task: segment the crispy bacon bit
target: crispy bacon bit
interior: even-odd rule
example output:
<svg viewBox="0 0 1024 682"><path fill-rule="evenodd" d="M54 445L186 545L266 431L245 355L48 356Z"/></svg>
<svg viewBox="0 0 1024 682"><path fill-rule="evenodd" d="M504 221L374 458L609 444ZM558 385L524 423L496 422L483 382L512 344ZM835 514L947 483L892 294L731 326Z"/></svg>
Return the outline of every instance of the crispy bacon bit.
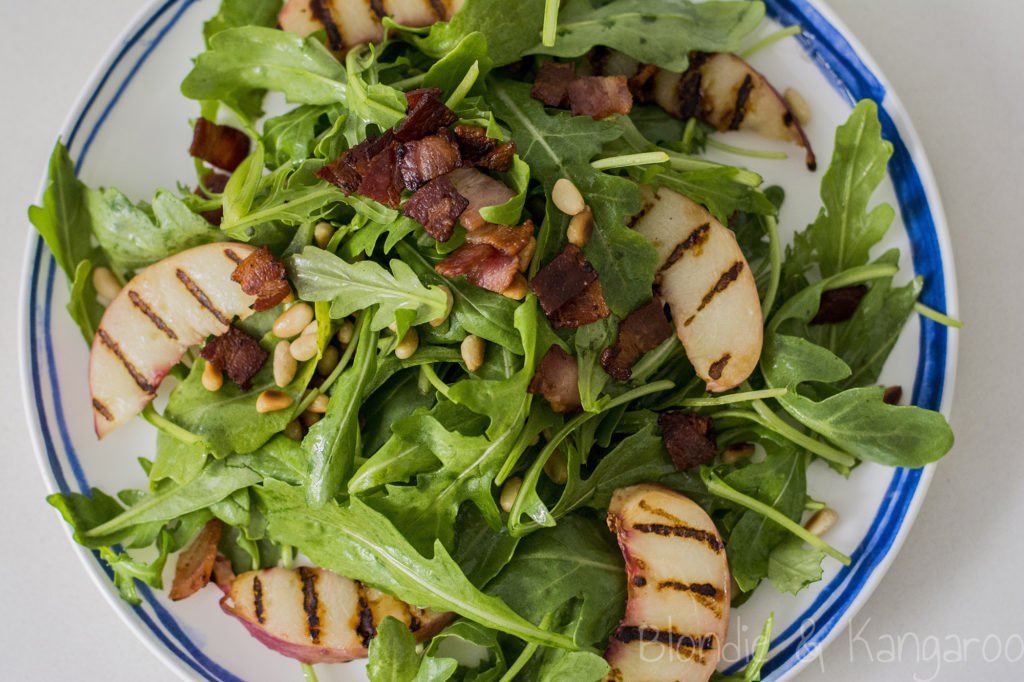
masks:
<svg viewBox="0 0 1024 682"><path fill-rule="evenodd" d="M883 402L890 405L897 405L900 403L902 396L902 387L898 385L886 387L883 396Z"/></svg>
<svg viewBox="0 0 1024 682"><path fill-rule="evenodd" d="M477 166L493 171L500 172L508 171L512 167L513 159L517 149L515 141L509 141L498 145L491 151L476 162Z"/></svg>
<svg viewBox="0 0 1024 682"><path fill-rule="evenodd" d="M446 175L431 180L408 199L403 209L404 214L423 225L427 233L439 241L444 242L451 237L455 222L468 205L468 200L460 195Z"/></svg>
<svg viewBox="0 0 1024 682"><path fill-rule="evenodd" d="M347 196L357 191L364 175L368 172L372 158L398 143L393 131L389 129L379 137L371 135L347 151L340 158L333 161L315 172L316 176L326 180L344 190Z"/></svg>
<svg viewBox="0 0 1024 682"><path fill-rule="evenodd" d="M252 307L257 312L271 309L277 305L291 293L284 265L273 256L268 247L264 246L248 255L236 268L231 275L232 280L240 284L243 291L247 294L256 296L257 300Z"/></svg>
<svg viewBox="0 0 1024 682"><path fill-rule="evenodd" d="M261 369L267 358L268 354L255 339L233 326L223 334L209 341L200 352L201 356L224 373L244 390L248 390L253 376Z"/></svg>
<svg viewBox="0 0 1024 682"><path fill-rule="evenodd" d="M234 171L241 162L249 155L250 141L247 135L240 130L229 126L219 125L204 118L199 118L196 123L190 150L190 154L226 171Z"/></svg>
<svg viewBox="0 0 1024 682"><path fill-rule="evenodd" d="M443 133L435 134L403 144L397 150L400 174L405 187L414 191L429 181L448 173L462 165L462 159L457 139L447 129L443 129Z"/></svg>
<svg viewBox="0 0 1024 682"><path fill-rule="evenodd" d="M503 204L515 196L514 192L504 183L474 169L461 168L452 172L448 176L458 192L469 200L469 205L460 217L460 222L466 229L471 231L481 227L488 222L479 214L481 208Z"/></svg>
<svg viewBox="0 0 1024 682"><path fill-rule="evenodd" d="M474 243L488 244L503 253L509 255L515 255L522 251L530 242L533 235L534 227L532 221L528 220L521 226L511 226L492 224L488 224L474 231L467 234L467 242Z"/></svg>
<svg viewBox="0 0 1024 682"><path fill-rule="evenodd" d="M194 193L203 198L210 198L210 194L219 194L223 192L231 175L215 171L207 174L202 178L199 186L195 189ZM206 221L215 226L219 226L223 217L223 206L210 210L199 213Z"/></svg>
<svg viewBox="0 0 1024 682"><path fill-rule="evenodd" d="M682 471L705 463L715 458L718 454L714 431L714 423L711 417L701 416L694 412L684 413L662 413L657 420L663 431L663 440L677 470Z"/></svg>
<svg viewBox="0 0 1024 682"><path fill-rule="evenodd" d="M485 168L492 171L503 172L510 169L516 149L515 141L503 143L496 139L488 137L484 128L472 126L456 126L454 130L464 164Z"/></svg>
<svg viewBox="0 0 1024 682"><path fill-rule="evenodd" d="M519 259L514 255L504 254L488 244L473 244L469 243L460 247L435 266L435 270L444 277L467 276L468 281L475 285L500 294L508 289L518 271Z"/></svg>
<svg viewBox="0 0 1024 682"><path fill-rule="evenodd" d="M544 395L554 411L561 413L577 412L582 408L578 385L578 366L576 360L557 345L552 345L536 368L535 373L528 388L528 393Z"/></svg>
<svg viewBox="0 0 1024 682"><path fill-rule="evenodd" d="M569 327L576 328L608 317L610 313L603 296L603 290L600 281L595 280L581 292L567 302L552 314L549 318L555 328Z"/></svg>
<svg viewBox="0 0 1024 682"><path fill-rule="evenodd" d="M530 288L537 297L543 310L549 317L565 304L578 295L591 283L597 279L597 273L584 257L580 248L569 243L562 252L541 269L530 282Z"/></svg>
<svg viewBox="0 0 1024 682"><path fill-rule="evenodd" d="M170 600L179 600L190 596L206 585L210 581L217 555L217 548L221 533L221 521L215 518L207 522L190 545L178 556L173 583L169 593Z"/></svg>
<svg viewBox="0 0 1024 682"><path fill-rule="evenodd" d="M396 136L404 142L420 139L454 123L458 118L444 103L442 99L442 91L438 88L421 88L405 93L408 105L405 119L395 129Z"/></svg>
<svg viewBox="0 0 1024 682"><path fill-rule="evenodd" d="M541 66L531 90L531 97L551 107L566 108L569 104L568 86L576 79L574 62L563 63L547 62Z"/></svg>
<svg viewBox="0 0 1024 682"><path fill-rule="evenodd" d="M390 146L372 158L358 188L358 193L395 209L400 205L402 183L398 170L397 150L395 146Z"/></svg>
<svg viewBox="0 0 1024 682"><path fill-rule="evenodd" d="M596 119L601 119L616 113L621 114L628 114L632 108L633 98L628 86L628 79L624 76L594 76L579 78L570 83L567 89L570 107L574 116L586 115Z"/></svg>
<svg viewBox="0 0 1024 682"><path fill-rule="evenodd" d="M230 559L223 555L217 554L213 565L211 579L225 594L229 592L231 584L236 577Z"/></svg>
<svg viewBox="0 0 1024 682"><path fill-rule="evenodd" d="M631 376L631 367L641 355L655 348L672 334L672 328L664 312L664 303L656 297L650 302L633 312L620 322L617 342L604 350L601 356L601 365L609 375L621 381L627 381Z"/></svg>
<svg viewBox="0 0 1024 682"><path fill-rule="evenodd" d="M866 285L855 285L826 291L822 294L818 311L815 316L809 323L814 325L843 322L850 319L868 290Z"/></svg>

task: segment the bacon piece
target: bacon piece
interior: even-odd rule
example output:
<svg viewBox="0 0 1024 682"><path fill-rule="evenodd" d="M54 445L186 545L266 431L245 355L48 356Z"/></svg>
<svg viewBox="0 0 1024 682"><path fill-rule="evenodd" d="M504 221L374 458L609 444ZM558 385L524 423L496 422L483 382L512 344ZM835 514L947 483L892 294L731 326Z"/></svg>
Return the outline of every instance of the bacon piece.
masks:
<svg viewBox="0 0 1024 682"><path fill-rule="evenodd" d="M397 208L400 204L402 183L398 169L397 146L390 146L372 158L358 188L358 193L393 208Z"/></svg>
<svg viewBox="0 0 1024 682"><path fill-rule="evenodd" d="M505 172L511 168L516 148L515 141L503 143L496 139L488 137L484 128L472 126L456 126L454 131L464 163L498 172Z"/></svg>
<svg viewBox="0 0 1024 682"><path fill-rule="evenodd" d="M342 156L319 169L315 175L332 183L345 191L346 195L350 195L358 189L364 175L369 169L372 158L378 154L398 143L393 131L389 129L381 136L370 136L347 151Z"/></svg>
<svg viewBox="0 0 1024 682"><path fill-rule="evenodd" d="M866 285L854 285L825 291L821 296L819 308L816 314L809 324L815 325L844 322L852 317L868 290Z"/></svg>
<svg viewBox="0 0 1024 682"><path fill-rule="evenodd" d="M569 104L568 86L576 79L574 62L563 63L547 62L541 66L531 89L531 97L551 107L566 108Z"/></svg>
<svg viewBox="0 0 1024 682"><path fill-rule="evenodd" d="M399 173L406 188L415 191L427 182L454 170L462 165L462 158L457 140L448 129L442 129L444 134L429 135L421 139L408 142L398 147L397 152Z"/></svg>
<svg viewBox="0 0 1024 682"><path fill-rule="evenodd" d="M209 194L222 194L231 175L223 173L214 171L209 173L202 177L200 184L193 193L205 199L211 198ZM215 226L219 226L222 221L223 215L223 206L199 213L206 221Z"/></svg>
<svg viewBox="0 0 1024 682"><path fill-rule="evenodd" d="M404 142L420 139L435 132L439 129L450 125L456 121L458 117L444 103L442 99L442 92L438 87L417 89L406 93L406 97L408 105L405 118L395 129L395 135Z"/></svg>
<svg viewBox="0 0 1024 682"><path fill-rule="evenodd" d="M173 581L169 594L170 599L179 600L190 596L206 585L210 581L217 556L217 548L221 534L221 523L219 519L214 518L207 522L193 541L178 557Z"/></svg>
<svg viewBox="0 0 1024 682"><path fill-rule="evenodd" d="M439 241L445 242L451 237L455 222L468 205L468 200L458 193L451 181L444 175L430 181L413 194L407 201L403 209L404 214L423 225L427 233Z"/></svg>
<svg viewBox="0 0 1024 682"><path fill-rule="evenodd" d="M648 303L633 312L620 322L617 341L614 345L604 349L601 358L601 365L609 375L621 381L627 381L631 376L631 367L641 355L655 348L672 334L672 328L664 312L664 303L655 297Z"/></svg>
<svg viewBox="0 0 1024 682"><path fill-rule="evenodd" d="M204 118L200 118L196 121L190 150L190 154L226 171L234 171L237 167L249 154L250 140L248 136L240 130L229 126L219 125Z"/></svg>
<svg viewBox="0 0 1024 682"><path fill-rule="evenodd" d="M543 395L548 401L554 411L561 413L577 412L582 408L578 385L578 366L575 359L556 344L551 346L538 365L527 389L529 393Z"/></svg>
<svg viewBox="0 0 1024 682"><path fill-rule="evenodd" d="M597 273L583 255L579 247L569 243L559 255L538 271L529 284L530 288L537 297L543 310L549 317L565 304L578 295L590 284L597 279Z"/></svg>
<svg viewBox="0 0 1024 682"><path fill-rule="evenodd" d="M435 266L436 272L446 277L456 277L464 274L472 284L501 294L509 288L518 272L519 259L514 255L504 254L488 244L464 244Z"/></svg>
<svg viewBox="0 0 1024 682"><path fill-rule="evenodd" d="M563 305L548 318L555 328L567 327L576 328L608 317L610 313L603 296L603 289L600 281L595 280L582 291Z"/></svg>
<svg viewBox="0 0 1024 682"><path fill-rule="evenodd" d="M267 358L268 354L255 339L233 326L225 333L210 340L200 352L201 356L215 367L223 372L244 390L248 390L253 376L261 369Z"/></svg>
<svg viewBox="0 0 1024 682"><path fill-rule="evenodd" d="M252 308L257 312L268 310L276 306L290 294L291 290L284 265L273 256L268 247L264 246L253 252L239 263L231 275L231 279L240 284L244 293L258 297Z"/></svg>
<svg viewBox="0 0 1024 682"><path fill-rule="evenodd" d="M570 107L574 116L586 115L596 119L601 119L616 113L621 114L628 114L632 108L633 96L629 89L627 77L621 76L595 76L578 78L568 85L567 89Z"/></svg>
<svg viewBox="0 0 1024 682"><path fill-rule="evenodd" d="M452 171L448 176L459 193L468 199L469 205L460 217L460 222L466 229L471 231L481 227L488 222L479 214L481 208L503 204L515 196L514 192L502 182L474 169L464 168Z"/></svg>
<svg viewBox="0 0 1024 682"><path fill-rule="evenodd" d="M217 554L214 561L211 578L214 583L226 594L230 591L231 584L236 577L230 559L221 554Z"/></svg>
<svg viewBox="0 0 1024 682"><path fill-rule="evenodd" d="M521 226L511 226L492 224L488 224L467 234L467 242L477 244L488 244L503 253L510 255L518 254L529 244L533 235L534 227L532 221L528 220Z"/></svg>
<svg viewBox="0 0 1024 682"><path fill-rule="evenodd" d="M705 463L715 458L718 454L714 431L714 423L711 417L699 415L695 412L662 413L657 420L663 431L663 440L677 470L682 471Z"/></svg>

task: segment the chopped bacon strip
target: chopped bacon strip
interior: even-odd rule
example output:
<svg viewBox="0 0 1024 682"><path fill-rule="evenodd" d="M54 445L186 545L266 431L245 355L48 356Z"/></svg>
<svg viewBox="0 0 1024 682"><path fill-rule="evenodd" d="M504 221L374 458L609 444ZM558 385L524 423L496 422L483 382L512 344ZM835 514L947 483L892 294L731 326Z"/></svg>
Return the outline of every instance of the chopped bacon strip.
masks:
<svg viewBox="0 0 1024 682"><path fill-rule="evenodd" d="M492 150L477 161L475 165L489 170L499 172L504 172L509 170L512 166L517 147L514 141L498 144L493 150Z"/></svg>
<svg viewBox="0 0 1024 682"><path fill-rule="evenodd" d="M469 205L460 217L460 222L466 229L471 231L483 226L488 222L479 214L481 208L503 204L515 196L514 192L504 183L474 169L461 168L451 172L448 176L458 192L469 200Z"/></svg>
<svg viewBox="0 0 1024 682"><path fill-rule="evenodd" d="M456 277L464 274L472 284L500 294L508 289L518 272L519 259L514 255L504 254L487 244L464 244L435 266L436 272L446 277Z"/></svg>
<svg viewBox="0 0 1024 682"><path fill-rule="evenodd" d="M503 143L496 139L488 137L484 128L472 126L456 126L454 130L463 160L466 164L485 168L492 171L503 172L510 169L516 149L515 141Z"/></svg>
<svg viewBox="0 0 1024 682"><path fill-rule="evenodd" d="M595 280L582 291L548 317L555 328L569 327L576 328L609 317L610 313L603 296L603 289L600 281Z"/></svg>
<svg viewBox="0 0 1024 682"><path fill-rule="evenodd" d="M261 369L267 358L268 354L257 341L232 325L225 333L210 340L200 352L201 356L215 367L223 372L244 390L248 390L253 376Z"/></svg>
<svg viewBox="0 0 1024 682"><path fill-rule="evenodd" d="M395 209L400 205L402 182L398 169L397 146L390 146L372 158L358 188L358 193Z"/></svg>
<svg viewBox="0 0 1024 682"><path fill-rule="evenodd" d="M236 576L234 572L230 559L221 554L217 554L213 565L211 578L214 583L226 594L230 591L230 587Z"/></svg>
<svg viewBox="0 0 1024 682"><path fill-rule="evenodd" d="M582 292L591 283L597 279L597 273L584 257L580 248L572 244L568 244L561 253L540 269L530 282L530 288L537 297L543 310L549 317L565 304Z"/></svg>
<svg viewBox="0 0 1024 682"><path fill-rule="evenodd" d="M438 88L421 88L405 93L408 105L405 118L395 129L395 135L404 142L420 139L454 123L458 118L444 103L442 99L442 91Z"/></svg>
<svg viewBox="0 0 1024 682"><path fill-rule="evenodd" d="M240 130L229 126L219 125L204 118L199 118L196 123L190 150L190 154L226 171L234 171L237 167L249 154L250 140L248 136Z"/></svg>
<svg viewBox="0 0 1024 682"><path fill-rule="evenodd" d="M598 120L614 114L628 114L632 108L633 96L629 89L628 80L625 76L593 76L578 78L568 85L568 97L573 116L586 115Z"/></svg>
<svg viewBox="0 0 1024 682"><path fill-rule="evenodd" d="M714 423L711 417L701 416L694 412L684 413L662 413L657 420L663 431L663 440L677 470L682 471L705 463L715 458L718 454L714 431Z"/></svg>
<svg viewBox="0 0 1024 682"><path fill-rule="evenodd" d="M814 325L843 322L851 318L868 290L867 286L862 284L824 291L820 300L819 310L809 324Z"/></svg>
<svg viewBox="0 0 1024 682"><path fill-rule="evenodd" d="M633 312L620 322L617 342L604 350L601 356L601 365L609 375L621 381L627 381L631 376L631 367L641 355L655 348L672 334L672 328L664 312L664 303L655 297L650 302Z"/></svg>
<svg viewBox="0 0 1024 682"><path fill-rule="evenodd" d="M219 194L223 192L231 175L219 172L210 172L202 178L199 186L195 189L194 193L203 198L210 198L210 194ZM199 213L206 221L215 226L219 226L222 221L223 215L223 206Z"/></svg>
<svg viewBox="0 0 1024 682"><path fill-rule="evenodd" d="M207 522L193 541L178 557L173 581L169 594L170 600L180 600L190 596L206 585L210 580L217 555L217 548L221 534L221 523L219 519L214 518Z"/></svg>
<svg viewBox="0 0 1024 682"><path fill-rule="evenodd" d="M273 256L268 247L264 246L250 254L236 267L231 276L232 280L239 283L244 293L258 297L252 308L257 312L268 310L276 306L290 294L291 290L284 265Z"/></svg>
<svg viewBox="0 0 1024 682"><path fill-rule="evenodd" d="M902 396L902 388L899 384L885 388L883 396L883 402L890 405L897 405L900 403Z"/></svg>
<svg viewBox="0 0 1024 682"><path fill-rule="evenodd" d="M403 209L404 214L423 225L427 233L439 241L444 242L451 237L455 222L468 205L468 200L459 193L447 176L441 176L430 181L413 194L407 201Z"/></svg>
<svg viewBox="0 0 1024 682"><path fill-rule="evenodd" d="M400 174L405 188L415 191L431 180L454 170L462 165L462 158L457 140L447 129L443 129L443 133L429 135L421 139L408 142L398 147L397 152Z"/></svg>
<svg viewBox="0 0 1024 682"><path fill-rule="evenodd" d="M511 226L492 224L488 224L467 234L466 242L477 244L487 244L508 255L515 255L522 251L530 242L533 235L534 227L532 221L528 220L521 226Z"/></svg>
<svg viewBox="0 0 1024 682"><path fill-rule="evenodd" d="M556 344L551 346L538 365L528 388L528 393L544 395L554 411L561 413L577 412L582 408L578 384L578 367L576 359Z"/></svg>
<svg viewBox="0 0 1024 682"><path fill-rule="evenodd" d="M378 154L398 143L393 131L389 129L379 137L371 135L347 151L340 158L333 161L315 172L316 176L326 180L344 190L347 196L357 191L364 175L368 172L372 158Z"/></svg>
<svg viewBox="0 0 1024 682"><path fill-rule="evenodd" d="M531 97L551 107L566 108L569 104L568 87L576 78L574 62L563 63L547 62L541 66L531 89Z"/></svg>

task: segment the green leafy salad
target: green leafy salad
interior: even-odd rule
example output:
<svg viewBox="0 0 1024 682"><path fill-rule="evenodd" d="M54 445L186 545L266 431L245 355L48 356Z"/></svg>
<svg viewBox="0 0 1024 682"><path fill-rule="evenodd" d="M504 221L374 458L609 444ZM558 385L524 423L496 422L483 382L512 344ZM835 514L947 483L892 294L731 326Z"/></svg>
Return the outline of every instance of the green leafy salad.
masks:
<svg viewBox="0 0 1024 682"><path fill-rule="evenodd" d="M800 130L783 99L737 56L765 16L762 3L666 0L478 0L424 4L442 22L380 17L372 43L351 40L338 3L226 0L204 28L206 45L180 89L196 103L196 178L138 203L114 188L89 188L77 179L67 149L57 143L44 200L29 213L70 283L69 313L96 354L110 352L131 371L125 387L91 377L98 433L139 412L156 428L155 457L141 459L140 489L50 496L81 545L101 552L124 599L138 604L137 581L161 589L169 557L176 576L192 572L194 592L212 579L235 600L234 614L267 646L310 664L368 655L371 680L600 680L610 673L603 652L627 611L627 562L607 519L616 490L653 483L689 497L710 517L724 546L734 608L761 586L794 594L821 579L824 561L851 561L802 523L827 505L806 488L808 466L820 458L842 478L863 462L919 468L944 456L954 439L941 414L899 403L898 389L877 384L884 362L911 314L955 323L918 303L921 278L898 285L898 250L875 253L895 214L891 206L871 204L891 153L871 101L860 102L835 134L834 153L821 177L821 213L787 245L781 244L776 221L786 188L765 186L757 172L704 158L723 130L756 126L769 106L782 107L785 131ZM195 294L218 287L187 268L213 244L240 264L223 286L253 296L240 272L261 252L289 285L268 305L198 330L191 343L172 314L177 303L157 301L157 273L168 271ZM320 612L310 565L356 580L355 645L324 641L332 618ZM273 631L260 596L273 591L270 567L300 573L309 647ZM748 281L753 330L708 340L699 320ZM142 311L171 345L167 361L137 356L116 334L123 310ZM731 243L739 256L694 295L685 293L701 263ZM684 214L702 216L667 247L651 235ZM721 121L710 92L723 89L725 66L740 74ZM752 662L735 679L755 680L767 652L770 621ZM429 104L440 118L425 132L409 133ZM255 611L240 615L238 584L245 576ZM665 332L650 340L637 312L654 315ZM808 139L750 129L804 146L813 166ZM751 356L748 370L727 382L744 352ZM162 406L149 403L165 373ZM216 133L204 153L200 128ZM291 28L297 6L307 29Z"/></svg>

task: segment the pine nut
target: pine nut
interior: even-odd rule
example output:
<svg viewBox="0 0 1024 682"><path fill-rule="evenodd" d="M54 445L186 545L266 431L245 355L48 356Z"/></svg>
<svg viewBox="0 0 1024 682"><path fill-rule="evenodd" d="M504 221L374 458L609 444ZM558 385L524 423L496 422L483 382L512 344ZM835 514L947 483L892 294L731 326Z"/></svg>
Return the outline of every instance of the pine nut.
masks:
<svg viewBox="0 0 1024 682"><path fill-rule="evenodd" d="M300 302L290 307L278 316L272 328L274 334L280 338L291 338L297 335L313 320L314 314L313 308L309 304L304 302Z"/></svg>
<svg viewBox="0 0 1024 682"><path fill-rule="evenodd" d="M305 410L300 417L301 423L308 429L322 419L323 415L318 413L311 412L310 410Z"/></svg>
<svg viewBox="0 0 1024 682"><path fill-rule="evenodd" d="M525 278L522 274L517 272L510 286L504 291L501 293L505 296L515 300L523 300L529 291L527 282Z"/></svg>
<svg viewBox="0 0 1024 682"><path fill-rule="evenodd" d="M334 234L335 231L333 226L327 222L321 221L314 227L314 240L318 247L322 249L326 248Z"/></svg>
<svg viewBox="0 0 1024 682"><path fill-rule="evenodd" d="M223 375L221 371L211 363L207 362L201 377L201 383L208 391L215 392L219 390L223 384Z"/></svg>
<svg viewBox="0 0 1024 682"><path fill-rule="evenodd" d="M454 303L454 298L451 289L446 285L437 285L446 295L447 300L446 305L446 311L444 315L429 322L430 326L437 327L444 323L450 314Z"/></svg>
<svg viewBox="0 0 1024 682"><path fill-rule="evenodd" d="M812 118L812 112L807 102L800 92L791 87L786 89L783 95L783 99L790 111L802 127L809 124Z"/></svg>
<svg viewBox="0 0 1024 682"><path fill-rule="evenodd" d="M329 400L329 397L325 394L320 393L312 402L307 409L311 412L319 414L322 414L326 413Z"/></svg>
<svg viewBox="0 0 1024 682"><path fill-rule="evenodd" d="M531 237L528 243L517 255L519 259L519 272L524 272L528 269L536 250L537 243L536 238L531 236Z"/></svg>
<svg viewBox="0 0 1024 682"><path fill-rule="evenodd" d="M464 338L460 346L461 355L468 371L475 372L482 364L485 356L486 344L485 340L476 335L471 334Z"/></svg>
<svg viewBox="0 0 1024 682"><path fill-rule="evenodd" d="M815 535L820 537L830 530L840 520L837 511L829 507L824 507L814 513L804 525L805 529Z"/></svg>
<svg viewBox="0 0 1024 682"><path fill-rule="evenodd" d="M412 356L418 348L419 342L418 332L414 328L410 328L396 348L395 353L396 357L400 359L406 359Z"/></svg>
<svg viewBox="0 0 1024 682"><path fill-rule="evenodd" d="M578 214L585 209L585 202L580 192L570 179L563 178L559 178L553 186L551 198L553 202L558 209L564 213L573 216Z"/></svg>
<svg viewBox="0 0 1024 682"><path fill-rule="evenodd" d="M307 361L317 355L317 338L316 334L303 334L291 342L290 349L291 354L296 361Z"/></svg>
<svg viewBox="0 0 1024 682"><path fill-rule="evenodd" d="M572 218L567 229L567 237L569 242L581 248L585 246L589 241L594 227L592 210L588 207Z"/></svg>
<svg viewBox="0 0 1024 682"><path fill-rule="evenodd" d="M500 494L500 507L507 513L511 511L514 502L518 494L522 484L522 479L518 477L512 477L505 482Z"/></svg>
<svg viewBox="0 0 1024 682"><path fill-rule="evenodd" d="M314 318L302 331L300 336L305 335L316 335L318 331L318 322Z"/></svg>
<svg viewBox="0 0 1024 682"><path fill-rule="evenodd" d="M303 437L303 427L299 420L292 420L285 428L283 431L284 435L289 438L296 441L301 441Z"/></svg>
<svg viewBox="0 0 1024 682"><path fill-rule="evenodd" d="M340 358L340 353L337 347L333 345L328 345L324 350L321 358L317 364L317 372L324 377L329 376L337 366Z"/></svg>
<svg viewBox="0 0 1024 682"><path fill-rule="evenodd" d="M292 398L285 393L275 390L266 390L261 393L257 399L256 408L258 413L266 413L273 412L285 409L291 406L293 402Z"/></svg>
<svg viewBox="0 0 1024 682"><path fill-rule="evenodd" d="M280 340L274 349L273 368L273 372L275 383L278 387L283 387L289 384L294 379L297 368L297 362L295 357L291 353L291 344L286 340Z"/></svg>
<svg viewBox="0 0 1024 682"><path fill-rule="evenodd" d="M565 454L560 450L556 450L548 459L545 463L544 468L545 473L551 481L559 485L564 485L567 481L567 460Z"/></svg>
<svg viewBox="0 0 1024 682"><path fill-rule="evenodd" d="M92 283L98 295L106 300L111 301L118 295L122 288L111 270L102 266L98 266L92 270Z"/></svg>
<svg viewBox="0 0 1024 682"><path fill-rule="evenodd" d="M728 447L721 457L723 463L731 465L734 464L742 459L751 457L755 451L753 444L749 443L736 443Z"/></svg>
<svg viewBox="0 0 1024 682"><path fill-rule="evenodd" d="M346 319L341 324L337 332L337 340L343 347L347 346L352 340L354 333L354 325L351 321Z"/></svg>

